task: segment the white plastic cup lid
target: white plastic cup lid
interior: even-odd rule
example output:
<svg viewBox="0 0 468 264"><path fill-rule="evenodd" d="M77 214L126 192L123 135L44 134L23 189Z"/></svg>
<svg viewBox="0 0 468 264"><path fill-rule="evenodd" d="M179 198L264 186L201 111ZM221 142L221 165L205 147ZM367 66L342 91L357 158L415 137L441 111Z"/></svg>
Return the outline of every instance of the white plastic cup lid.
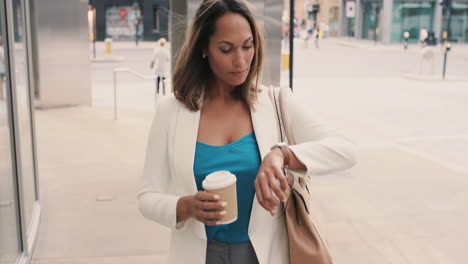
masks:
<svg viewBox="0 0 468 264"><path fill-rule="evenodd" d="M209 190L218 189L224 188L236 182L237 180L236 176L228 171L218 171L210 174L206 176L207 177L203 180L202 185L205 190Z"/></svg>

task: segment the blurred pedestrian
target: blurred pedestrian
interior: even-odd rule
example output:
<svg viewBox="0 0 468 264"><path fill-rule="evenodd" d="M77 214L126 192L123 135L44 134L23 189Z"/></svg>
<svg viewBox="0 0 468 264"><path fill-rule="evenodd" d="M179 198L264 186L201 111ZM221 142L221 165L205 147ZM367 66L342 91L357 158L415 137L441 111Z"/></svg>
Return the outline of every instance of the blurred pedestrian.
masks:
<svg viewBox="0 0 468 264"><path fill-rule="evenodd" d="M312 35L314 39L315 45L316 49L317 48L318 50L319 46L320 30L318 26L315 24Z"/></svg>
<svg viewBox="0 0 468 264"><path fill-rule="evenodd" d="M426 44L429 46L436 46L437 44L437 38L435 36L435 32L431 31L429 32L428 33L428 37L426 39Z"/></svg>
<svg viewBox="0 0 468 264"><path fill-rule="evenodd" d="M287 47L289 46L289 23L287 22L283 22L282 29L282 38L283 42L282 47L286 48Z"/></svg>
<svg viewBox="0 0 468 264"><path fill-rule="evenodd" d="M426 41L428 37L428 32L426 27L423 27L420 32L420 39L419 39L422 46L425 47L426 45Z"/></svg>
<svg viewBox="0 0 468 264"><path fill-rule="evenodd" d="M308 48L308 44L310 37L307 27L304 25L305 26L301 26L301 37L303 40L303 47Z"/></svg>
<svg viewBox="0 0 468 264"><path fill-rule="evenodd" d="M170 53L166 46L167 42L165 38L160 38L158 41L156 46L153 51L152 58L150 65L151 71L152 69L153 74L157 76L156 81L156 95L158 95L162 86L163 94L164 95L166 94L165 79L169 76L170 58Z"/></svg>

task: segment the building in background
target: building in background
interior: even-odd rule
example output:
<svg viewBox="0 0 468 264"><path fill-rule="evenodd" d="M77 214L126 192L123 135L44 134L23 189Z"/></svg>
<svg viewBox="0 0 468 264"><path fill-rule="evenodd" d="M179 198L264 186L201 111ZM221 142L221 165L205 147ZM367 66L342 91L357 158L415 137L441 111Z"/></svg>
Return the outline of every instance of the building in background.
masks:
<svg viewBox="0 0 468 264"><path fill-rule="evenodd" d="M168 38L168 32L169 24L168 20L169 12L169 0L89 0L89 4L96 10L96 40L102 41L106 38L111 38L115 41L135 41L135 39L149 41L157 40L161 37Z"/></svg>
<svg viewBox="0 0 468 264"><path fill-rule="evenodd" d="M451 40L461 43L468 43L468 1L466 0L464 1L454 1L451 18L451 24L450 28L451 34ZM448 17L444 16L443 23L446 23Z"/></svg>
<svg viewBox="0 0 468 264"><path fill-rule="evenodd" d="M312 27L316 24L323 33L324 31L324 36L338 36L339 28L338 29L339 21L339 8L340 0L295 0L295 13L298 20L299 25L303 24L308 27Z"/></svg>
<svg viewBox="0 0 468 264"><path fill-rule="evenodd" d="M446 30L448 19L440 1L432 0L406 0L402 1L392 0L339 0L340 12L339 17L340 23L340 35L362 39L380 41L384 43L396 43L403 42L403 36L405 32L410 32L409 42L417 42L419 39L419 32L424 27L435 33L436 37L441 40L442 32ZM468 43L468 0L453 0L451 22L450 30L451 34L450 38L451 42Z"/></svg>

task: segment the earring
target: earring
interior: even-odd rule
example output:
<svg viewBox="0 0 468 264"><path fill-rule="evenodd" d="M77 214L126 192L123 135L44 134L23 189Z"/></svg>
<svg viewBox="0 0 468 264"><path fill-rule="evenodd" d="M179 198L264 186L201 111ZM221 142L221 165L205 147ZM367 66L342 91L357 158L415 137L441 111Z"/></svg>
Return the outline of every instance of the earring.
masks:
<svg viewBox="0 0 468 264"><path fill-rule="evenodd" d="M202 56L204 60L206 57L206 55L203 51Z"/></svg>

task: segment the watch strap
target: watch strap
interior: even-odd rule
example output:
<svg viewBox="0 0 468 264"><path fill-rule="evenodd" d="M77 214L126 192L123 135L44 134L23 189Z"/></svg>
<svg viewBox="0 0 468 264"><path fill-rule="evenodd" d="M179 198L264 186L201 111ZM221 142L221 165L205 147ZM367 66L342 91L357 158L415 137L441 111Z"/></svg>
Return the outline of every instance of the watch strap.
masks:
<svg viewBox="0 0 468 264"><path fill-rule="evenodd" d="M279 143L272 147L271 150L276 149L274 148L279 148L282 153L284 158L284 162L283 163L284 167L288 167L290 158L289 155L289 150L287 144L283 143Z"/></svg>

